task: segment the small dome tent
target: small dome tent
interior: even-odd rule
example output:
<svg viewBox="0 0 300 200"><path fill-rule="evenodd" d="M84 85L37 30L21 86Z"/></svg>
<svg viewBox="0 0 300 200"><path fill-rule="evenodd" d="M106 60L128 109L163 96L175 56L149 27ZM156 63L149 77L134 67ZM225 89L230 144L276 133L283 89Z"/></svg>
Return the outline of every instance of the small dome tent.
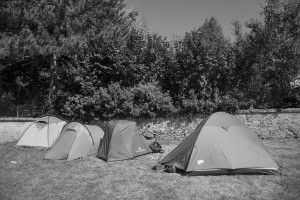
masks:
<svg viewBox="0 0 300 200"><path fill-rule="evenodd" d="M172 151L161 160L159 164L170 166L174 166L189 175L206 175L225 174L256 173L269 174L278 173L278 166L271 156L268 152L265 146L253 130L249 129L245 124L236 117L230 114L222 112L218 112L209 116L201 122L195 130L182 142Z"/></svg>
<svg viewBox="0 0 300 200"><path fill-rule="evenodd" d="M66 123L66 121L58 117L49 115L45 115L38 118L25 130L20 139L16 145L17 146L39 147L44 148L50 148L53 144L59 135L62 129Z"/></svg>
<svg viewBox="0 0 300 200"><path fill-rule="evenodd" d="M79 158L83 158L92 155L96 155L99 148L100 142L103 137L104 133L102 129L98 126L86 125L81 124L77 122L71 122L64 127L59 137L45 156L46 159L67 159L67 161L73 160Z"/></svg>
<svg viewBox="0 0 300 200"><path fill-rule="evenodd" d="M97 157L106 161L113 161L129 159L146 154L152 152L142 135L138 134L136 131L136 123L131 121L123 120L118 120L114 121L109 121L106 126L105 134L101 145L98 152Z"/></svg>

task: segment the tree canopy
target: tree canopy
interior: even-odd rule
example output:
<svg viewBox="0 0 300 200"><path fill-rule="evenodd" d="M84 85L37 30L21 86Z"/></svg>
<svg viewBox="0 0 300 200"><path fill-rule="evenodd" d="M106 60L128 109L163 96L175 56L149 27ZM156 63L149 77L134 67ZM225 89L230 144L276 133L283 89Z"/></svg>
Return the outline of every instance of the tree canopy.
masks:
<svg viewBox="0 0 300 200"><path fill-rule="evenodd" d="M231 112L252 107L261 108L277 108L299 106L300 36L300 2L296 0L268 0L262 10L263 21L252 19L245 23L238 20L233 20L233 42L225 37L221 26L214 16L208 19L183 36L170 40L150 31L145 22L137 10L128 7L124 0L3 0L0 4L0 100L7 112L0 113L0 115L15 115L14 107L21 105L37 106L41 112L53 112L69 118L91 119L100 118L106 119L120 117L154 117L185 113L208 113L220 110ZM244 26L249 30L245 33Z"/></svg>

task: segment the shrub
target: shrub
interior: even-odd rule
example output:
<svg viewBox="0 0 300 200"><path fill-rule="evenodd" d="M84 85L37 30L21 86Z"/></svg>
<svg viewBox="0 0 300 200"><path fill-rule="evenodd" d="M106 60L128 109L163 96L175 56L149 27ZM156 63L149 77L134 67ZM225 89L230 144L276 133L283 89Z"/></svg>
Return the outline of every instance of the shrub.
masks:
<svg viewBox="0 0 300 200"><path fill-rule="evenodd" d="M174 113L175 112L175 108L173 104L172 99L169 94L170 93L163 93L160 87L158 87L156 83L149 83L145 84L141 84L137 86L132 89L134 95L133 110L131 111L131 115L135 117L148 117L155 118L153 117L163 116Z"/></svg>
<svg viewBox="0 0 300 200"><path fill-rule="evenodd" d="M153 83L141 84L132 88L130 87L122 87L117 83L112 83L106 88L102 87L97 90L90 96L77 94L72 97L68 97L64 109L65 113L69 116L75 116L72 118L79 118L87 120L95 118L105 119L135 117L134 118L142 117L147 118L151 117L152 118L166 115L175 111L171 98L168 93L163 93L157 85Z"/></svg>
<svg viewBox="0 0 300 200"><path fill-rule="evenodd" d="M199 113L211 113L215 111L217 107L215 103L213 101L207 100L196 95L193 89L192 88L189 92L188 96L183 97L181 100L181 105L182 109L181 112L184 113L194 114Z"/></svg>
<svg viewBox="0 0 300 200"><path fill-rule="evenodd" d="M222 97L218 105L218 110L227 112L232 113L236 112L239 108L239 105L238 100L231 96L229 95L225 95L227 96Z"/></svg>

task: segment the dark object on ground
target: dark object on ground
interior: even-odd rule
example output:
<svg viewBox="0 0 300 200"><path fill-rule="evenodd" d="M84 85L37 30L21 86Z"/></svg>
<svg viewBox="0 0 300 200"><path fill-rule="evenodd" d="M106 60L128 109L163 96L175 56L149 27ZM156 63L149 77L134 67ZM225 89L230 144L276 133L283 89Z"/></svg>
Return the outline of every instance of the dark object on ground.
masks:
<svg viewBox="0 0 300 200"><path fill-rule="evenodd" d="M163 150L161 145L156 141L152 142L149 146L149 147L152 151L154 153L164 153L164 150Z"/></svg>
<svg viewBox="0 0 300 200"><path fill-rule="evenodd" d="M164 172L165 168L165 165L162 165L158 163L157 165L156 163L156 165L152 167L152 171L153 170Z"/></svg>

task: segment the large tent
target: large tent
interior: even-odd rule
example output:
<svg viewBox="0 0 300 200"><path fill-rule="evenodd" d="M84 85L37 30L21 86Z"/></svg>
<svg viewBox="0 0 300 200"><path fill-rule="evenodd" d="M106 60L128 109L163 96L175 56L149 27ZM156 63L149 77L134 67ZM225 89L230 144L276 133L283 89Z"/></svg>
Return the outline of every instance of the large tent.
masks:
<svg viewBox="0 0 300 200"><path fill-rule="evenodd" d="M152 152L147 144L145 139L141 135L137 133L136 128L136 123L131 121L123 120L117 120L115 121L109 121L107 124L104 137L101 145L98 152L97 157L102 159L105 161L112 161L129 159L146 154Z"/></svg>
<svg viewBox="0 0 300 200"><path fill-rule="evenodd" d="M40 117L27 128L22 135L20 139L16 145L19 146L39 147L44 148L50 148L53 144L59 135L62 129L66 123L67 122L58 117L49 115L45 115Z"/></svg>
<svg viewBox="0 0 300 200"><path fill-rule="evenodd" d="M278 172L278 166L272 157L268 152L266 147L258 137L253 130L249 129L245 124L236 117L230 114L223 112L218 112L209 116L201 122L195 130L181 143L172 151L159 162L163 165L174 166L189 175L218 174L228 174L251 173L257 173L270 174Z"/></svg>
<svg viewBox="0 0 300 200"><path fill-rule="evenodd" d="M100 127L91 125L84 125L77 122L71 122L64 127L59 137L45 156L46 159L65 159L68 161L73 160L78 158L82 158L86 157L90 155L96 155L98 151L101 140L103 138L104 132Z"/></svg>

